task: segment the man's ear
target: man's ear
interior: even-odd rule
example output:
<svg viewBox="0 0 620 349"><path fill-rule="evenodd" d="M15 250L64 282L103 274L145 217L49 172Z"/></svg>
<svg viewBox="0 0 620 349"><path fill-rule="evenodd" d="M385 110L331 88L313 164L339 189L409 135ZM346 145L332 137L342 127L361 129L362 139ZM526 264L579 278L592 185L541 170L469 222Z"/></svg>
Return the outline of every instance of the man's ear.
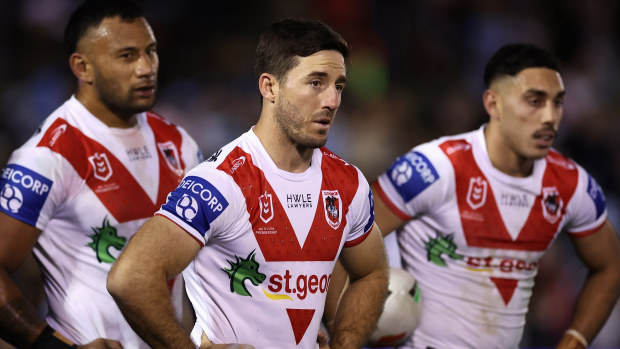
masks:
<svg viewBox="0 0 620 349"><path fill-rule="evenodd" d="M69 59L69 64L71 69L73 73L79 80L89 84L91 84L93 80L92 73L92 67L85 55L78 53L73 53Z"/></svg>
<svg viewBox="0 0 620 349"><path fill-rule="evenodd" d="M279 86L277 81L275 77L271 74L267 73L263 73L259 78L259 90L264 100L274 103L275 101Z"/></svg>
<svg viewBox="0 0 620 349"><path fill-rule="evenodd" d="M501 107L501 97L498 92L490 88L484 92L483 97L483 104L486 111L490 118L491 119L499 118L500 113L499 111Z"/></svg>

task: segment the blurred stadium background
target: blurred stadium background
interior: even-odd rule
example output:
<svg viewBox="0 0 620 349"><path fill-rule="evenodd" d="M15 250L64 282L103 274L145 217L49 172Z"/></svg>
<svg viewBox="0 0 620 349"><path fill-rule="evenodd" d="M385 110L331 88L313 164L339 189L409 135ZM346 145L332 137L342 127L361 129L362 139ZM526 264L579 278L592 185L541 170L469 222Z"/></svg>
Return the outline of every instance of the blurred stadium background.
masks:
<svg viewBox="0 0 620 349"><path fill-rule="evenodd" d="M620 153L618 113L620 106L620 2L613 0L582 1L576 0L467 1L463 0L293 0L229 1L152 0L141 2L158 40L160 61L159 98L154 110L184 127L193 135L207 157L254 124L260 111L257 83L252 70L254 49L260 32L276 19L299 16L321 19L341 33L353 47L348 84L328 146L335 152L356 165L372 180L398 156L418 144L446 134L460 133L478 127L487 119L481 104L483 64L497 48L508 42L532 42L550 50L560 59L567 95L563 120L555 147L584 166L598 181L606 193L610 217L616 228L620 228ZM75 85L62 50L62 33L69 14L81 0L0 0L0 168L5 164L11 151L25 141L44 118L70 96ZM561 237L542 261L521 346L533 348L553 347L567 327L578 291L586 275L568 239ZM618 303L606 326L592 344L593 348L620 348L620 307ZM28 297L44 308L36 266L31 261L15 274Z"/></svg>

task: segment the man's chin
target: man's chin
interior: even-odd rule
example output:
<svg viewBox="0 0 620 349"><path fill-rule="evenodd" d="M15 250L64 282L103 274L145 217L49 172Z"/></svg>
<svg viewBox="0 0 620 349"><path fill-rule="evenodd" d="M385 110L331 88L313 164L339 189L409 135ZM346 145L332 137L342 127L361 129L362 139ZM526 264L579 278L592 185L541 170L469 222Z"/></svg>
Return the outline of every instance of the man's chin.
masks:
<svg viewBox="0 0 620 349"><path fill-rule="evenodd" d="M550 150L549 148L545 149L539 149L533 153L530 157L531 158L535 160L537 160L545 158L548 154Z"/></svg>
<svg viewBox="0 0 620 349"><path fill-rule="evenodd" d="M139 113L151 110L155 106L156 102L155 98L153 96L153 98L141 100L133 104L130 108L133 112L134 113Z"/></svg>
<svg viewBox="0 0 620 349"><path fill-rule="evenodd" d="M327 137L323 139L313 139L307 140L304 142L297 143L300 145L305 148L309 148L314 149L324 147L327 141Z"/></svg>

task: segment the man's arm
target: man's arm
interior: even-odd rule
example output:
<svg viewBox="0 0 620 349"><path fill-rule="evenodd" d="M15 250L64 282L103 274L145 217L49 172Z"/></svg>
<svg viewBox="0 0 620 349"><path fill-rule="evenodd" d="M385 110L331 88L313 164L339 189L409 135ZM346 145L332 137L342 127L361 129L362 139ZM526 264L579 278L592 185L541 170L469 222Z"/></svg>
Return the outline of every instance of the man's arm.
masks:
<svg viewBox="0 0 620 349"><path fill-rule="evenodd" d="M375 221L381 230L383 236L385 237L405 223L405 221L398 216L389 208L376 188L377 184L376 181L372 183L371 187L374 199Z"/></svg>
<svg viewBox="0 0 620 349"><path fill-rule="evenodd" d="M584 341L591 342L603 326L611 312L620 294L620 245L614 229L611 223L607 221L600 230L593 234L585 237L573 237L572 240L578 254L583 262L589 270L588 276L578 298L575 313L570 326L571 331L564 335L557 349L585 348L578 337L582 336Z"/></svg>
<svg viewBox="0 0 620 349"><path fill-rule="evenodd" d="M21 291L11 278L10 274L20 267L31 252L41 232L36 228L3 213L0 213L0 260L0 331L4 340L18 347L29 347L43 331L46 325L45 321L41 319L33 306L24 296Z"/></svg>
<svg viewBox="0 0 620 349"><path fill-rule="evenodd" d="M21 266L31 252L41 232L36 228L0 212L0 263L0 332L2 339L20 348L31 348L36 341L35 348L45 348L55 344L65 346L69 348L74 344L61 334L50 328L48 324L39 316L35 308L24 296L21 291L9 275ZM98 339L90 343L79 348L122 348L120 342L106 339Z"/></svg>
<svg viewBox="0 0 620 349"><path fill-rule="evenodd" d="M113 297L132 328L153 348L195 348L190 338L175 318L174 311L166 282L181 272L191 261L200 250L200 244L177 225L163 216L154 216L145 223L132 238L108 275L107 288Z"/></svg>
<svg viewBox="0 0 620 349"><path fill-rule="evenodd" d="M332 274L329 287L326 298L325 308L323 318L330 334L334 333L333 326L338 305L344 289L347 287L348 277L347 272L339 261L337 261ZM374 199L375 222L380 229L383 236L386 236L405 223L400 218L389 209L377 191L376 182L371 185Z"/></svg>
<svg viewBox="0 0 620 349"><path fill-rule="evenodd" d="M388 276L387 258L380 231L375 223L369 236L363 242L356 246L342 249L340 260L350 278L350 284L342 295L334 319L331 348L361 348L374 329L382 312L387 292Z"/></svg>

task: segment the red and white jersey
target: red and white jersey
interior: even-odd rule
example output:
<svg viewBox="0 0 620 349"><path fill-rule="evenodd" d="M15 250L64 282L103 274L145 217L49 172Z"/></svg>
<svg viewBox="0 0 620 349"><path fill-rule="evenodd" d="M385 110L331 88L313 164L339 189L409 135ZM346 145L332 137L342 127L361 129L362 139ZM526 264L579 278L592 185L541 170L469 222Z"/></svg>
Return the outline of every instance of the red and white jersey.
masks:
<svg viewBox="0 0 620 349"><path fill-rule="evenodd" d="M375 185L379 196L396 215L408 222L397 233L403 265L418 281L424 302L421 323L406 347L425 348L517 348L521 338L539 261L561 230L575 236L585 236L597 231L605 221L607 214L604 196L596 181L581 167L552 149L544 159L535 160L532 174L525 178L510 177L493 167L488 156L483 130L484 126L478 130L456 136L444 137L416 147L395 161L389 170L381 175Z"/></svg>
<svg viewBox="0 0 620 349"><path fill-rule="evenodd" d="M251 344L258 348L318 348L316 341L332 270L342 248L357 245L368 236L374 221L372 196L367 181L359 170L324 148L314 150L310 167L304 173L291 173L278 169L255 134L250 130L224 147L205 162L191 170L158 213L182 227L203 247L183 273L188 294L198 317L191 337L198 346L202 330L213 343L240 343Z"/></svg>
<svg viewBox="0 0 620 349"><path fill-rule="evenodd" d="M118 340L127 348L145 348L149 347L130 328L106 288L107 275L113 263L130 238L147 219L151 217L165 201L167 194L176 187L186 172L199 163L201 156L196 144L185 131L151 112L137 114L137 126L127 129L109 128L93 115L73 96L49 116L35 135L13 153L0 178L0 211L42 230L34 249L34 254L41 268L49 310L47 320L51 326L76 343L83 344L100 337ZM182 286L173 287L175 304L180 307Z"/></svg>

